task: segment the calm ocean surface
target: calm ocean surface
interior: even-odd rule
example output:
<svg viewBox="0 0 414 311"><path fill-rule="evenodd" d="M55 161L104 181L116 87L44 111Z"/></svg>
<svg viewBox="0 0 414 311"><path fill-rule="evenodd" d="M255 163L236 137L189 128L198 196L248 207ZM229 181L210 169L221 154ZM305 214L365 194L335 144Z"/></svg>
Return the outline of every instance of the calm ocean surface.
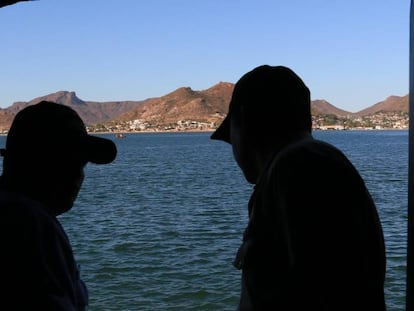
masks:
<svg viewBox="0 0 414 311"><path fill-rule="evenodd" d="M90 292L90 311L111 310L234 310L238 301L240 273L232 267L232 261L247 222L247 203L253 187L247 184L233 160L230 146L224 143L210 140L208 133L169 133L165 134L130 134L124 139L114 139L118 147L119 155L111 165L101 166L89 164L86 169L86 178L78 199L72 211L60 217L73 245L75 255L82 268L82 274ZM405 310L405 277L408 139L408 131L325 131L313 133L315 137L330 142L344 151L363 176L378 208L383 226L387 250L387 277L386 290L388 310Z"/></svg>

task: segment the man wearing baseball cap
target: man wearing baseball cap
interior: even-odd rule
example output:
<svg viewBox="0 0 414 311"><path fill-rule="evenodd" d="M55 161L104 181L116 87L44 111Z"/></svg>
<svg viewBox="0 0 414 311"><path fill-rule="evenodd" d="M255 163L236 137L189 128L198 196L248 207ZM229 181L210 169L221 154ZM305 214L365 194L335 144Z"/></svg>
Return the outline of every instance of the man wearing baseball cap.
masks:
<svg viewBox="0 0 414 311"><path fill-rule="evenodd" d="M385 267L385 249L382 229L375 205L359 173L343 153L335 147L312 137L311 103L309 90L300 77L287 67L262 65L246 73L235 85L227 116L211 137L231 144L234 157L248 182L255 185L248 205L249 221L234 263L235 267L242 270L241 296L238 310L385 310L384 291Z"/></svg>
<svg viewBox="0 0 414 311"><path fill-rule="evenodd" d="M15 116L7 137L6 148L2 150L3 160L3 172L0 182L0 235L2 250L1 258L3 289L0 293L0 305L8 310L85 310L88 300L87 289L80 276L73 254L70 242L56 216L66 212L71 209L83 182L85 165L89 162L106 165L115 159L117 151L115 144L110 140L88 134L84 124L76 112L69 107L51 102L43 101L37 104L26 107Z"/></svg>

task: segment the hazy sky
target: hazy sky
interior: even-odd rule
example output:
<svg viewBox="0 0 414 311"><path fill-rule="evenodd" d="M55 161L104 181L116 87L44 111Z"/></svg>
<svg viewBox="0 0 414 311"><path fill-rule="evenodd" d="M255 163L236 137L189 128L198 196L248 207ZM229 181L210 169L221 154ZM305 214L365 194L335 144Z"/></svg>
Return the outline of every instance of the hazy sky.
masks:
<svg viewBox="0 0 414 311"><path fill-rule="evenodd" d="M26 101L61 90L75 91L80 99L93 101L138 100L165 95L179 87L188 86L195 90L206 89L221 81L235 82L246 72L261 64L289 66L300 75L311 90L312 99L324 99L342 109L355 112L379 102L391 95L408 95L409 0L238 0L41 0L31 2L23 2L0 9L0 107L7 107L16 101Z"/></svg>

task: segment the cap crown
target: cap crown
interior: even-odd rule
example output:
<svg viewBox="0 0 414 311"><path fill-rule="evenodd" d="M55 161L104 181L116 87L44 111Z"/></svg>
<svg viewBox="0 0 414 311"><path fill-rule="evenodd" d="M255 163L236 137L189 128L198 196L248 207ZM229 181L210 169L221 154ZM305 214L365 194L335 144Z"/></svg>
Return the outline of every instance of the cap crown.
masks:
<svg viewBox="0 0 414 311"><path fill-rule="evenodd" d="M229 108L229 113L241 108L246 112L250 122L254 123L271 122L273 126L279 128L284 127L288 127L292 129L307 129L311 123L310 100L310 91L300 78L291 69L281 66L272 66L264 65L258 67L247 73L236 83Z"/></svg>

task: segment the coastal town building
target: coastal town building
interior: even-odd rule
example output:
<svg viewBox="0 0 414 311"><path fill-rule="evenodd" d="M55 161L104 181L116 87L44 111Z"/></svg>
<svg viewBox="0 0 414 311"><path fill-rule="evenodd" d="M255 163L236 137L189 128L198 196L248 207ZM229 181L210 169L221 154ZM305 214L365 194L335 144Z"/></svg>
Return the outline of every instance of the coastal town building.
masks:
<svg viewBox="0 0 414 311"><path fill-rule="evenodd" d="M399 129L401 130L408 129L408 113L402 112L380 112L372 115L360 117L348 117L342 118L330 115L324 116L323 115L313 116L313 130L380 130ZM212 122L193 120L179 120L175 122L164 123L153 120L135 119L128 121L111 122L104 124L100 124L93 126L88 126L88 131L93 132L156 132L175 131L179 132L190 131L213 131L220 123L220 121Z"/></svg>

